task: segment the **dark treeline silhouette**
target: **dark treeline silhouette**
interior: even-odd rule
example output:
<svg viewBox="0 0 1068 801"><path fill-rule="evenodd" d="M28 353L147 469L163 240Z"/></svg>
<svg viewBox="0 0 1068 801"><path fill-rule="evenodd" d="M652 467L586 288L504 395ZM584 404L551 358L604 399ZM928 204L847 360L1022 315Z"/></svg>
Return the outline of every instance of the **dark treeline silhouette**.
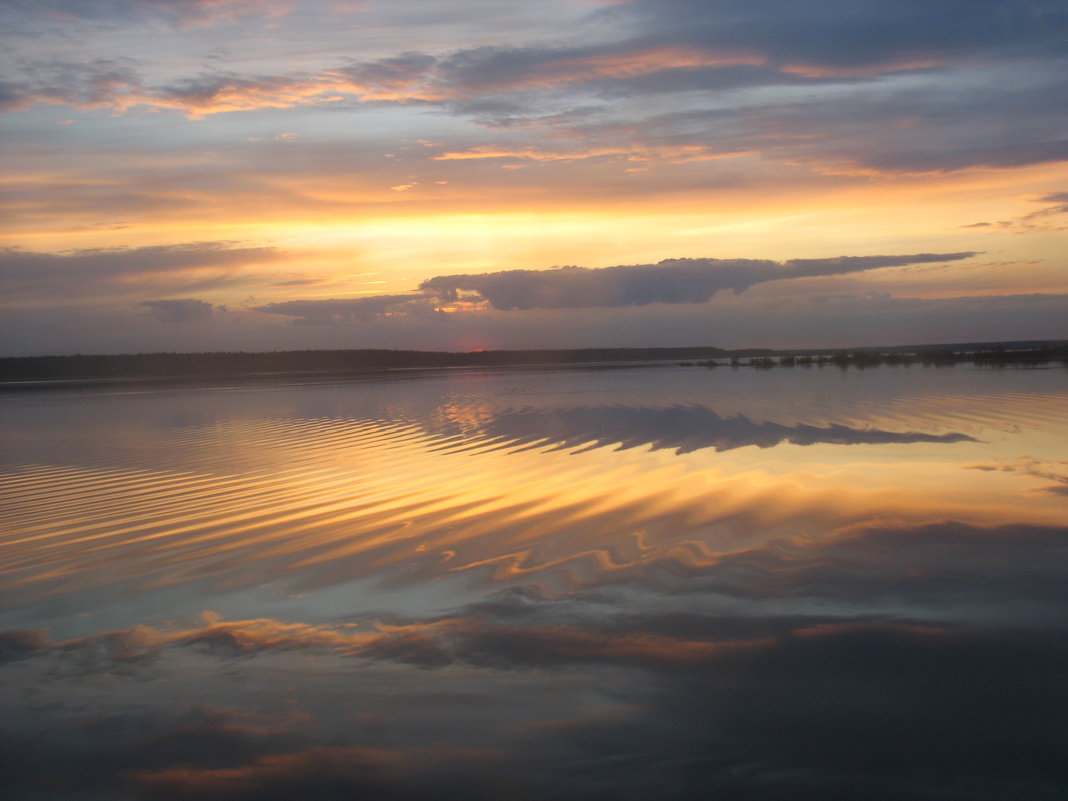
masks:
<svg viewBox="0 0 1068 801"><path fill-rule="evenodd" d="M546 350L451 352L404 350L320 350L264 352L151 353L112 355L91 355L8 357L0 358L0 382L112 379L149 379L247 377L284 374L350 374L396 369L461 367L641 362L722 357L738 352L711 347L688 347L684 348L596 348L565 350ZM753 355L772 352L768 350L752 349L743 353Z"/></svg>
<svg viewBox="0 0 1068 801"><path fill-rule="evenodd" d="M903 346L849 350L795 351L763 349L728 350L714 347L617 348L456 352L401 350L316 350L265 352L147 353L138 354L0 357L0 385L16 386L40 382L79 381L227 379L288 375L346 375L404 369L431 368L669 362L710 367L725 365L762 368L829 366L864 368L881 365L948 365L966 361L981 365L1038 365L1053 362L1068 363L1068 341L981 343L944 346Z"/></svg>
<svg viewBox="0 0 1068 801"><path fill-rule="evenodd" d="M1060 363L1068 366L1068 343L980 343L979 346L960 345L940 347L926 347L824 351L819 353L786 352L781 355L760 355L744 360L733 354L725 363L713 359L684 364L688 366L718 367L723 366L739 367L746 366L761 369L777 367L814 367L865 368L886 365L904 365L945 366L963 363L970 363L981 366L1038 366Z"/></svg>

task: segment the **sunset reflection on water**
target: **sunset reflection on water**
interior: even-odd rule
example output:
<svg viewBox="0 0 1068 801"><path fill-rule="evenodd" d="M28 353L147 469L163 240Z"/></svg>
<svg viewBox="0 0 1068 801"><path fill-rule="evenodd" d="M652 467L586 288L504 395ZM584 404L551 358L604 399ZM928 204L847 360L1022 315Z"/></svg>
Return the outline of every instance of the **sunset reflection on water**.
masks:
<svg viewBox="0 0 1068 801"><path fill-rule="evenodd" d="M705 798L710 791L734 798L900 798L1057 797L1068 784L1058 756L1068 743L1056 720L1065 707L1068 385L1063 369L701 370L664 366L626 369L454 371L339 383L23 394L0 396L4 441L0 464L0 596L1 742L29 756L4 770L17 798L123 799L421 798Z"/></svg>

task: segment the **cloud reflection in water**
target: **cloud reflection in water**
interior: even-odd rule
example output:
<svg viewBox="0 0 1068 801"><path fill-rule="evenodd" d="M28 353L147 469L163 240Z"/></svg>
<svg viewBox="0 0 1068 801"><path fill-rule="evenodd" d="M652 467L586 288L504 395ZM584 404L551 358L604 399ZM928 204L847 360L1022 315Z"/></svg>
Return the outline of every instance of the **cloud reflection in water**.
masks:
<svg viewBox="0 0 1068 801"><path fill-rule="evenodd" d="M1035 373L1022 393L1014 373L870 371L834 388L842 420L829 420L824 390L838 375L729 374L711 388L699 371L512 373L258 391L4 398L3 504L0 747L22 758L3 762L0 783L19 799L161 799L540 798L553 799L941 799L1060 798L1068 785L1063 759L1068 667L1065 498L1046 489L1057 479L1065 431L1063 375Z"/></svg>
<svg viewBox="0 0 1068 801"><path fill-rule="evenodd" d="M799 445L830 444L893 444L976 441L971 437L961 433L932 434L920 432L897 432L875 429L859 429L837 424L818 426L806 424L784 425L773 421L755 422L744 415L724 417L705 407L642 408L621 406L598 406L537 410L506 411L495 416L486 432L524 443L557 443L567 448L593 442L597 447L617 443L622 449L649 445L656 449L669 448L684 453L702 448L711 448L720 451L749 446L768 448L784 443Z"/></svg>

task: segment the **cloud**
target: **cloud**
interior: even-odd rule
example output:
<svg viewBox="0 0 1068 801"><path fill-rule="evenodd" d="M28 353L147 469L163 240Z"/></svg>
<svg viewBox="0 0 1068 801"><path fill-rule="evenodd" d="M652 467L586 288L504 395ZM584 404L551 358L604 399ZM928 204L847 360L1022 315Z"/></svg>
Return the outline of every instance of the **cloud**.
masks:
<svg viewBox="0 0 1068 801"><path fill-rule="evenodd" d="M948 0L936 4L907 0L888 4L873 0L828 0L815 4L802 0L772 0L757 6L741 0L637 0L609 8L604 15L633 22L652 41L667 40L712 48L724 47L759 54L776 63L800 70L817 67L854 68L875 65L896 65L946 58L1056 47L1068 26L1068 11L1056 0L1022 3L1011 0Z"/></svg>
<svg viewBox="0 0 1068 801"><path fill-rule="evenodd" d="M122 248L87 249L55 253L27 251L10 248L0 250L0 300L48 300L54 302L63 297L85 298L104 293L121 295L162 289L189 290L228 285L240 282L243 268L248 265L276 260L283 254L271 247L240 247L231 242L196 242L183 244ZM178 309L171 301L162 302L168 304L171 311ZM167 307L151 306L164 314ZM194 308L186 303L186 312Z"/></svg>
<svg viewBox="0 0 1068 801"><path fill-rule="evenodd" d="M905 256L878 256L796 260L780 263L764 260L670 259L655 264L618 266L602 268L563 267L551 270L515 270L477 275L453 275L431 278L419 285L422 291L447 301L459 300L462 293L473 294L500 310L639 306L655 303L704 303L724 289L741 292L756 284L772 281L827 275L837 275L908 264L961 260L976 255L972 252L939 254L916 254Z"/></svg>
<svg viewBox="0 0 1068 801"><path fill-rule="evenodd" d="M492 624L470 620L449 620L433 626L388 632L361 651L362 656L395 660L430 668L435 668L458 662L480 667L510 670L600 663L666 669L689 666L721 658L728 651L757 648L767 644L765 640L735 641L692 641L645 631L627 633L598 631L567 624L517 626Z"/></svg>
<svg viewBox="0 0 1068 801"><path fill-rule="evenodd" d="M140 305L148 309L158 318L167 322L182 323L206 320L210 318L217 307L207 302L195 299L174 299L172 300L162 300L144 301Z"/></svg>
<svg viewBox="0 0 1068 801"><path fill-rule="evenodd" d="M1048 219L1068 214L1068 192L1051 193L1041 198L1037 202L1045 204L1045 207L1029 213L1018 220L1016 224L1023 230L1063 230L1068 226L1068 222L1063 219L1052 220Z"/></svg>
<svg viewBox="0 0 1068 801"><path fill-rule="evenodd" d="M719 152L708 146L696 144L670 145L654 145L635 142L628 145L584 148L571 146L568 150L554 150L534 145L511 149L488 145L481 145L461 151L450 151L431 156L434 161L455 161L500 159L539 162L568 162L607 157L624 159L631 162L655 161L670 164L680 164L698 161L708 161L752 155L751 151L737 150Z"/></svg>
<svg viewBox="0 0 1068 801"><path fill-rule="evenodd" d="M4 10L25 18L58 21L78 20L88 22L127 22L131 19L154 19L179 25L212 25L230 22L240 17L253 16L278 16L288 12L294 0L94 0L88 3L77 0L6 0Z"/></svg>
<svg viewBox="0 0 1068 801"><path fill-rule="evenodd" d="M162 635L161 640L169 647L196 647L216 656L229 657L243 656L270 651L280 651L318 649L337 650L343 653L351 653L359 644L371 637L365 632L353 632L354 626L335 627L285 623L268 619L261 619L226 622L212 615L208 615L208 625L181 632Z"/></svg>
<svg viewBox="0 0 1068 801"><path fill-rule="evenodd" d="M986 221L969 224L961 227L968 228L987 228L993 231L1007 231L1013 233L1025 233L1030 231L1041 230L1049 231L1064 230L1068 225L1063 219L1056 219L1063 215L1068 214L1068 192L1059 192L1049 194L1035 200L1036 203L1043 203L1045 207L1014 218L992 222Z"/></svg>
<svg viewBox="0 0 1068 801"><path fill-rule="evenodd" d="M201 624L187 628L156 628L140 625L67 640L53 640L45 629L0 631L0 664L37 657L72 660L85 672L111 672L120 666L152 663L164 651L172 649L188 649L217 658L230 659L272 652L305 651L329 651L351 656L378 636L372 631L357 631L355 625L319 626L300 623L290 623L264 618L235 621L225 621L207 611Z"/></svg>
<svg viewBox="0 0 1068 801"><path fill-rule="evenodd" d="M885 292L865 292L862 287L821 286L805 293L792 292L789 282L762 284L741 295L719 295L712 304L651 304L643 306L496 311L483 302L445 304L418 294L401 295L397 306L386 305L390 316L373 315L355 299L287 301L299 305L279 307L294 315L264 314L259 308L277 308L273 303L250 308L228 304L228 315L214 315L209 325L161 326L133 304L145 298L193 294L187 287L163 286L130 290L119 302L84 301L72 294L76 288L66 284L54 300L39 294L34 307L9 305L0 316L0 350L6 355L90 353L128 353L134 341L140 351L294 350L351 347L355 333L362 348L468 351L476 348L521 350L587 347L634 347L710 345L729 348L825 348L1058 338L1068 311L1068 294L975 295L960 297L897 297ZM272 281L272 276L236 273L231 285L240 286L245 274L251 281Z"/></svg>
<svg viewBox="0 0 1068 801"><path fill-rule="evenodd" d="M32 629L28 630L11 630L0 632L0 665L21 659L28 658L43 653L51 644L47 631L43 629Z"/></svg>
<svg viewBox="0 0 1068 801"><path fill-rule="evenodd" d="M126 778L139 797L150 801L193 797L213 801L286 801L295 797L307 796L326 801L345 801L359 797L405 801L420 801L449 796L479 801L514 796L507 788L512 784L494 770L501 754L491 749L471 749L440 744L430 748L376 748L361 746L319 746L283 754L267 755L241 766L209 769L170 768L132 773Z"/></svg>
<svg viewBox="0 0 1068 801"><path fill-rule="evenodd" d="M532 101L518 103L500 99L567 92L622 93L676 92L696 88L707 90L748 85L798 84L808 80L767 67L750 57L708 52L693 48L668 47L627 49L596 47L578 49L485 47L441 56L412 52L371 61L349 60L329 69L258 75L217 71L152 86L129 60L117 70L107 58L83 64L59 62L37 64L28 78L0 86L0 110L19 110L35 103L55 103L88 109L107 108L122 114L136 108L172 109L194 119L226 112L344 103L394 104L423 103L443 104L461 112L504 101L509 107L529 109Z"/></svg>
<svg viewBox="0 0 1068 801"><path fill-rule="evenodd" d="M433 311L433 304L424 297L414 294L373 296L364 298L319 300L297 300L274 303L253 307L254 311L270 314L294 317L296 322L303 325L321 325L362 321L371 321L394 315L426 314Z"/></svg>
<svg viewBox="0 0 1068 801"><path fill-rule="evenodd" d="M571 266L545 270L512 270L486 274L437 276L420 283L420 294L374 296L354 299L294 300L252 307L256 312L294 317L299 324L322 324L377 320L387 317L424 316L436 311L469 312L489 306L500 311L644 306L658 303L675 304L697 304L707 302L721 290L730 289L737 293L759 283L822 276L847 274L888 267L960 260L976 255L973 251L957 253L799 259L780 263L767 260L670 259L654 264L590 268Z"/></svg>
<svg viewBox="0 0 1068 801"><path fill-rule="evenodd" d="M1013 461L998 460L991 464L984 464L972 465L970 469L989 471L1012 472L1025 476L1055 483L1041 487L1041 491L1055 494L1068 495L1068 460L1044 461L1028 457L1024 457Z"/></svg>
<svg viewBox="0 0 1068 801"><path fill-rule="evenodd" d="M435 159L511 158L540 163L592 157L672 163L758 152L762 159L833 175L936 173L979 167L1007 168L1068 160L1068 149L1056 111L1068 101L1061 76L1067 67L1057 45L1068 26L1065 12L1052 0L1025 5L1007 0L952 1L942 4L832 1L815 6L795 0L774 0L773 9L747 7L737 0L641 2L601 10L623 35L586 44L498 44L440 52L412 51L363 60L336 50L334 66L277 73L219 70L153 81L141 74L152 65L106 59L80 64L38 62L0 87L0 108L24 109L39 101L126 113L139 109L171 109L193 119L237 111L391 104L427 104L499 129L553 134L551 147L543 134L487 143L475 138ZM191 2L172 4L191 16L197 8L226 16L256 8L256 4Z"/></svg>
<svg viewBox="0 0 1068 801"><path fill-rule="evenodd" d="M715 49L667 43L651 46L633 42L619 44L564 48L543 46L513 47L489 46L455 52L439 62L440 83L451 87L457 96L511 92L554 90L579 85L601 87L614 81L628 81L659 73L686 73L698 70L731 68L741 66L763 66L763 57L734 49Z"/></svg>
<svg viewBox="0 0 1068 801"><path fill-rule="evenodd" d="M1057 77L1067 63L1051 59L1048 64L998 64L957 70L946 76L827 87L827 91L778 91L770 100L730 103L697 100L691 107L649 115L637 111L614 131L611 125L586 127L587 135L639 137L642 141L713 145L720 150L741 149L758 151L765 160L804 165L825 174L852 175L949 172L980 166L1006 168L1068 159L1064 135L1048 108L1068 101L1068 93ZM1010 83L1012 92L995 88Z"/></svg>
<svg viewBox="0 0 1068 801"><path fill-rule="evenodd" d="M108 109L121 114L136 109L164 109L178 111L194 121L215 114L346 102L403 103L443 99L448 93L432 87L419 67L428 56L390 58L381 62L320 71L262 75L217 71L152 85L142 76L138 63L128 60L118 63L111 59L100 59L84 64L56 61L35 66L31 77L5 83L0 88L0 110L20 110L36 103L62 104L85 109Z"/></svg>
<svg viewBox="0 0 1068 801"><path fill-rule="evenodd" d="M18 110L26 107L30 105L34 102L34 98L28 93L27 88L18 84L9 82L0 82L0 112Z"/></svg>

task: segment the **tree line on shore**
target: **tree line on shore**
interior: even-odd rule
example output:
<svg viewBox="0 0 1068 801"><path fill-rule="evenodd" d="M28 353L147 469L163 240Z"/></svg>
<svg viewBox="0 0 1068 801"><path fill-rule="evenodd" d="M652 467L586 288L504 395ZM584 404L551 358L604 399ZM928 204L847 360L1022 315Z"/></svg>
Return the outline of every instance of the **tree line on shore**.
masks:
<svg viewBox="0 0 1068 801"><path fill-rule="evenodd" d="M137 354L0 357L0 383L9 385L69 381L244 379L282 375L346 375L404 369L612 364L661 362L703 367L742 366L764 369L775 367L817 367L864 368L882 365L948 365L966 362L991 366L1035 366L1059 362L1068 365L1068 341L1020 343L982 343L971 345L875 348L811 352L758 349L730 350L712 347L594 348L559 350L496 350L461 352L368 349L261 352L152 353Z"/></svg>
<svg viewBox="0 0 1068 801"><path fill-rule="evenodd" d="M1040 366L1058 362L1068 367L1068 345L1052 345L1029 348L992 348L973 351L949 348L928 348L913 350L860 350L813 354L787 354L776 356L755 356L745 360L735 355L724 361L708 360L680 363L686 366L718 367L723 366L738 367L745 366L762 369L778 367L813 367L866 368L888 365L906 366L916 364L927 366L946 366L969 362L981 366Z"/></svg>

